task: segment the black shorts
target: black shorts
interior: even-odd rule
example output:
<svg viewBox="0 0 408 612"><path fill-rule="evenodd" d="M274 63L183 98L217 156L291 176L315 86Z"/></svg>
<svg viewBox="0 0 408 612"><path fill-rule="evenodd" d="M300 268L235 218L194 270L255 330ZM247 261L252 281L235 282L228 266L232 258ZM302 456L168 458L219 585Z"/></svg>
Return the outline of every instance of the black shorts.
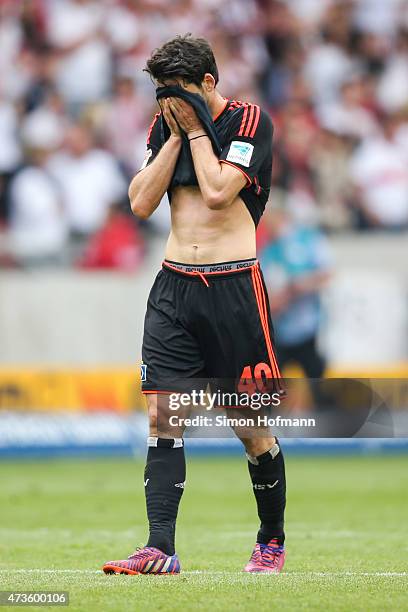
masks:
<svg viewBox="0 0 408 612"><path fill-rule="evenodd" d="M266 377L276 380L281 379L273 346L272 327L268 298L258 260L239 261L195 267L164 260L162 269L158 274L149 296L145 320L142 355L145 377L141 387L144 393L161 393L178 391L180 381L193 378L208 379L241 379Z"/></svg>

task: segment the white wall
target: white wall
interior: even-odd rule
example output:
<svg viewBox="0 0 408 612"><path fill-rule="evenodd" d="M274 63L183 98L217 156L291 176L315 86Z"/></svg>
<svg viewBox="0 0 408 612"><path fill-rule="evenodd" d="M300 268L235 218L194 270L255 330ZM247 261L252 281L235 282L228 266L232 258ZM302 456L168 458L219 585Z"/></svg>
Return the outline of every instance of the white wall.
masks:
<svg viewBox="0 0 408 612"><path fill-rule="evenodd" d="M56 271L20 272L0 272L0 365L25 364L83 366L106 365L130 365L139 360L144 316L147 298L153 279L160 267L162 249L155 242L152 251L141 272L136 275L99 272Z"/></svg>
<svg viewBox="0 0 408 612"><path fill-rule="evenodd" d="M335 366L388 366L408 359L408 236L400 234L396 235L362 234L357 237L337 238L331 240L336 262L336 274L324 297L326 315L322 331L322 345L331 364Z"/></svg>

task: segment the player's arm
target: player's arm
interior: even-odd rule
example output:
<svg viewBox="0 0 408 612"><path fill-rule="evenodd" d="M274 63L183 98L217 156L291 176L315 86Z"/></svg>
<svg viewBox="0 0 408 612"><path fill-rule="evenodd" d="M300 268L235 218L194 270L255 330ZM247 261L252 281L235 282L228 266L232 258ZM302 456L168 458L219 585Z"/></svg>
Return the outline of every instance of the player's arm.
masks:
<svg viewBox="0 0 408 612"><path fill-rule="evenodd" d="M193 161L197 178L202 196L208 208L215 210L221 210L227 207L233 202L240 191L244 188L247 183L247 179L237 168L220 163L216 155L214 154L210 139L208 137L193 139L190 144ZM190 137L188 138L194 138L194 131Z"/></svg>
<svg viewBox="0 0 408 612"><path fill-rule="evenodd" d="M168 188L170 184L181 148L182 138L178 127L168 108L168 104L164 101L162 108L164 117L170 129L170 137L161 148L158 137L158 120L153 124L148 140L146 156L141 169L131 181L128 192L132 211L136 215L145 220L155 211Z"/></svg>
<svg viewBox="0 0 408 612"><path fill-rule="evenodd" d="M189 139L195 169L198 181L203 198L208 207L215 210L219 210L228 207L244 187L250 185L257 174L267 154L271 154L272 126L268 117L260 112L259 107L251 106L251 112L246 107L236 111L234 120L231 125L229 137L227 144L221 153L220 159L214 154L209 137L201 137L206 133L191 106L178 98L171 98L170 107L180 126L186 132Z"/></svg>
<svg viewBox="0 0 408 612"><path fill-rule="evenodd" d="M191 106L178 98L170 98L170 108L181 128L186 132L189 139L194 166L199 186L204 202L210 209L219 210L225 208L231 204L248 181L238 169L220 164L218 159L213 150L211 142Z"/></svg>

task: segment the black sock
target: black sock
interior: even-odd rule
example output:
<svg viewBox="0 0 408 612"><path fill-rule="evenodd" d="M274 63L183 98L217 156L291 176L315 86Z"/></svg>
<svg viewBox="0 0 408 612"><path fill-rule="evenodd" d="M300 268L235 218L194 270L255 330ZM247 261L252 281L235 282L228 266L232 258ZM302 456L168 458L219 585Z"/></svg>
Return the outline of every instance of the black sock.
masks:
<svg viewBox="0 0 408 612"><path fill-rule="evenodd" d="M179 504L184 490L186 471L183 439L166 439L149 437L148 442L148 451L144 477L147 513L149 524L149 538L146 546L156 547L166 554L175 555L175 528Z"/></svg>
<svg viewBox="0 0 408 612"><path fill-rule="evenodd" d="M260 528L257 535L257 542L267 544L271 539L276 538L278 545L283 545L285 539L284 528L284 513L286 502L286 490L285 467L282 451L276 439L276 445L270 450L256 457L252 457L247 454L249 471L257 504L259 518L261 522Z"/></svg>

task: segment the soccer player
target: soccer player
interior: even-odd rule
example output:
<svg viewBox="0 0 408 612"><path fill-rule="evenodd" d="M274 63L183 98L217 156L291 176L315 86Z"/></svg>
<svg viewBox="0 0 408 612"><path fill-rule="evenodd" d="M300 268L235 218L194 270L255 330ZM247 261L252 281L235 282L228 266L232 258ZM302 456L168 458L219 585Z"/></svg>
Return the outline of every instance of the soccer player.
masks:
<svg viewBox="0 0 408 612"><path fill-rule="evenodd" d="M280 378L271 338L272 325L265 286L256 256L255 232L269 195L272 163L272 125L269 117L258 105L225 98L217 89L218 71L212 50L206 40L186 36L175 38L154 51L147 63L147 70L159 87L170 87L171 95L160 98L161 112L156 115L148 131L146 156L141 169L130 183L129 194L133 213L146 220L156 209L167 190L171 206L171 228L162 269L157 276L149 297L145 321L142 356L146 372L143 390L147 397L150 431L144 481L149 529L148 543L124 560L107 562L103 568L106 573L145 574L175 574L181 570L175 550L175 527L179 504L184 490L186 472L182 429L158 427L157 423L170 380L200 378L245 379L259 376L259 372L275 380ZM284 565L284 513L286 497L285 469L282 451L276 438L267 431L264 435L241 438L245 448L260 524L254 549L244 571L279 573ZM205 118L192 100L197 100L209 110L209 123ZM210 131L213 127L220 147L216 155Z"/></svg>

